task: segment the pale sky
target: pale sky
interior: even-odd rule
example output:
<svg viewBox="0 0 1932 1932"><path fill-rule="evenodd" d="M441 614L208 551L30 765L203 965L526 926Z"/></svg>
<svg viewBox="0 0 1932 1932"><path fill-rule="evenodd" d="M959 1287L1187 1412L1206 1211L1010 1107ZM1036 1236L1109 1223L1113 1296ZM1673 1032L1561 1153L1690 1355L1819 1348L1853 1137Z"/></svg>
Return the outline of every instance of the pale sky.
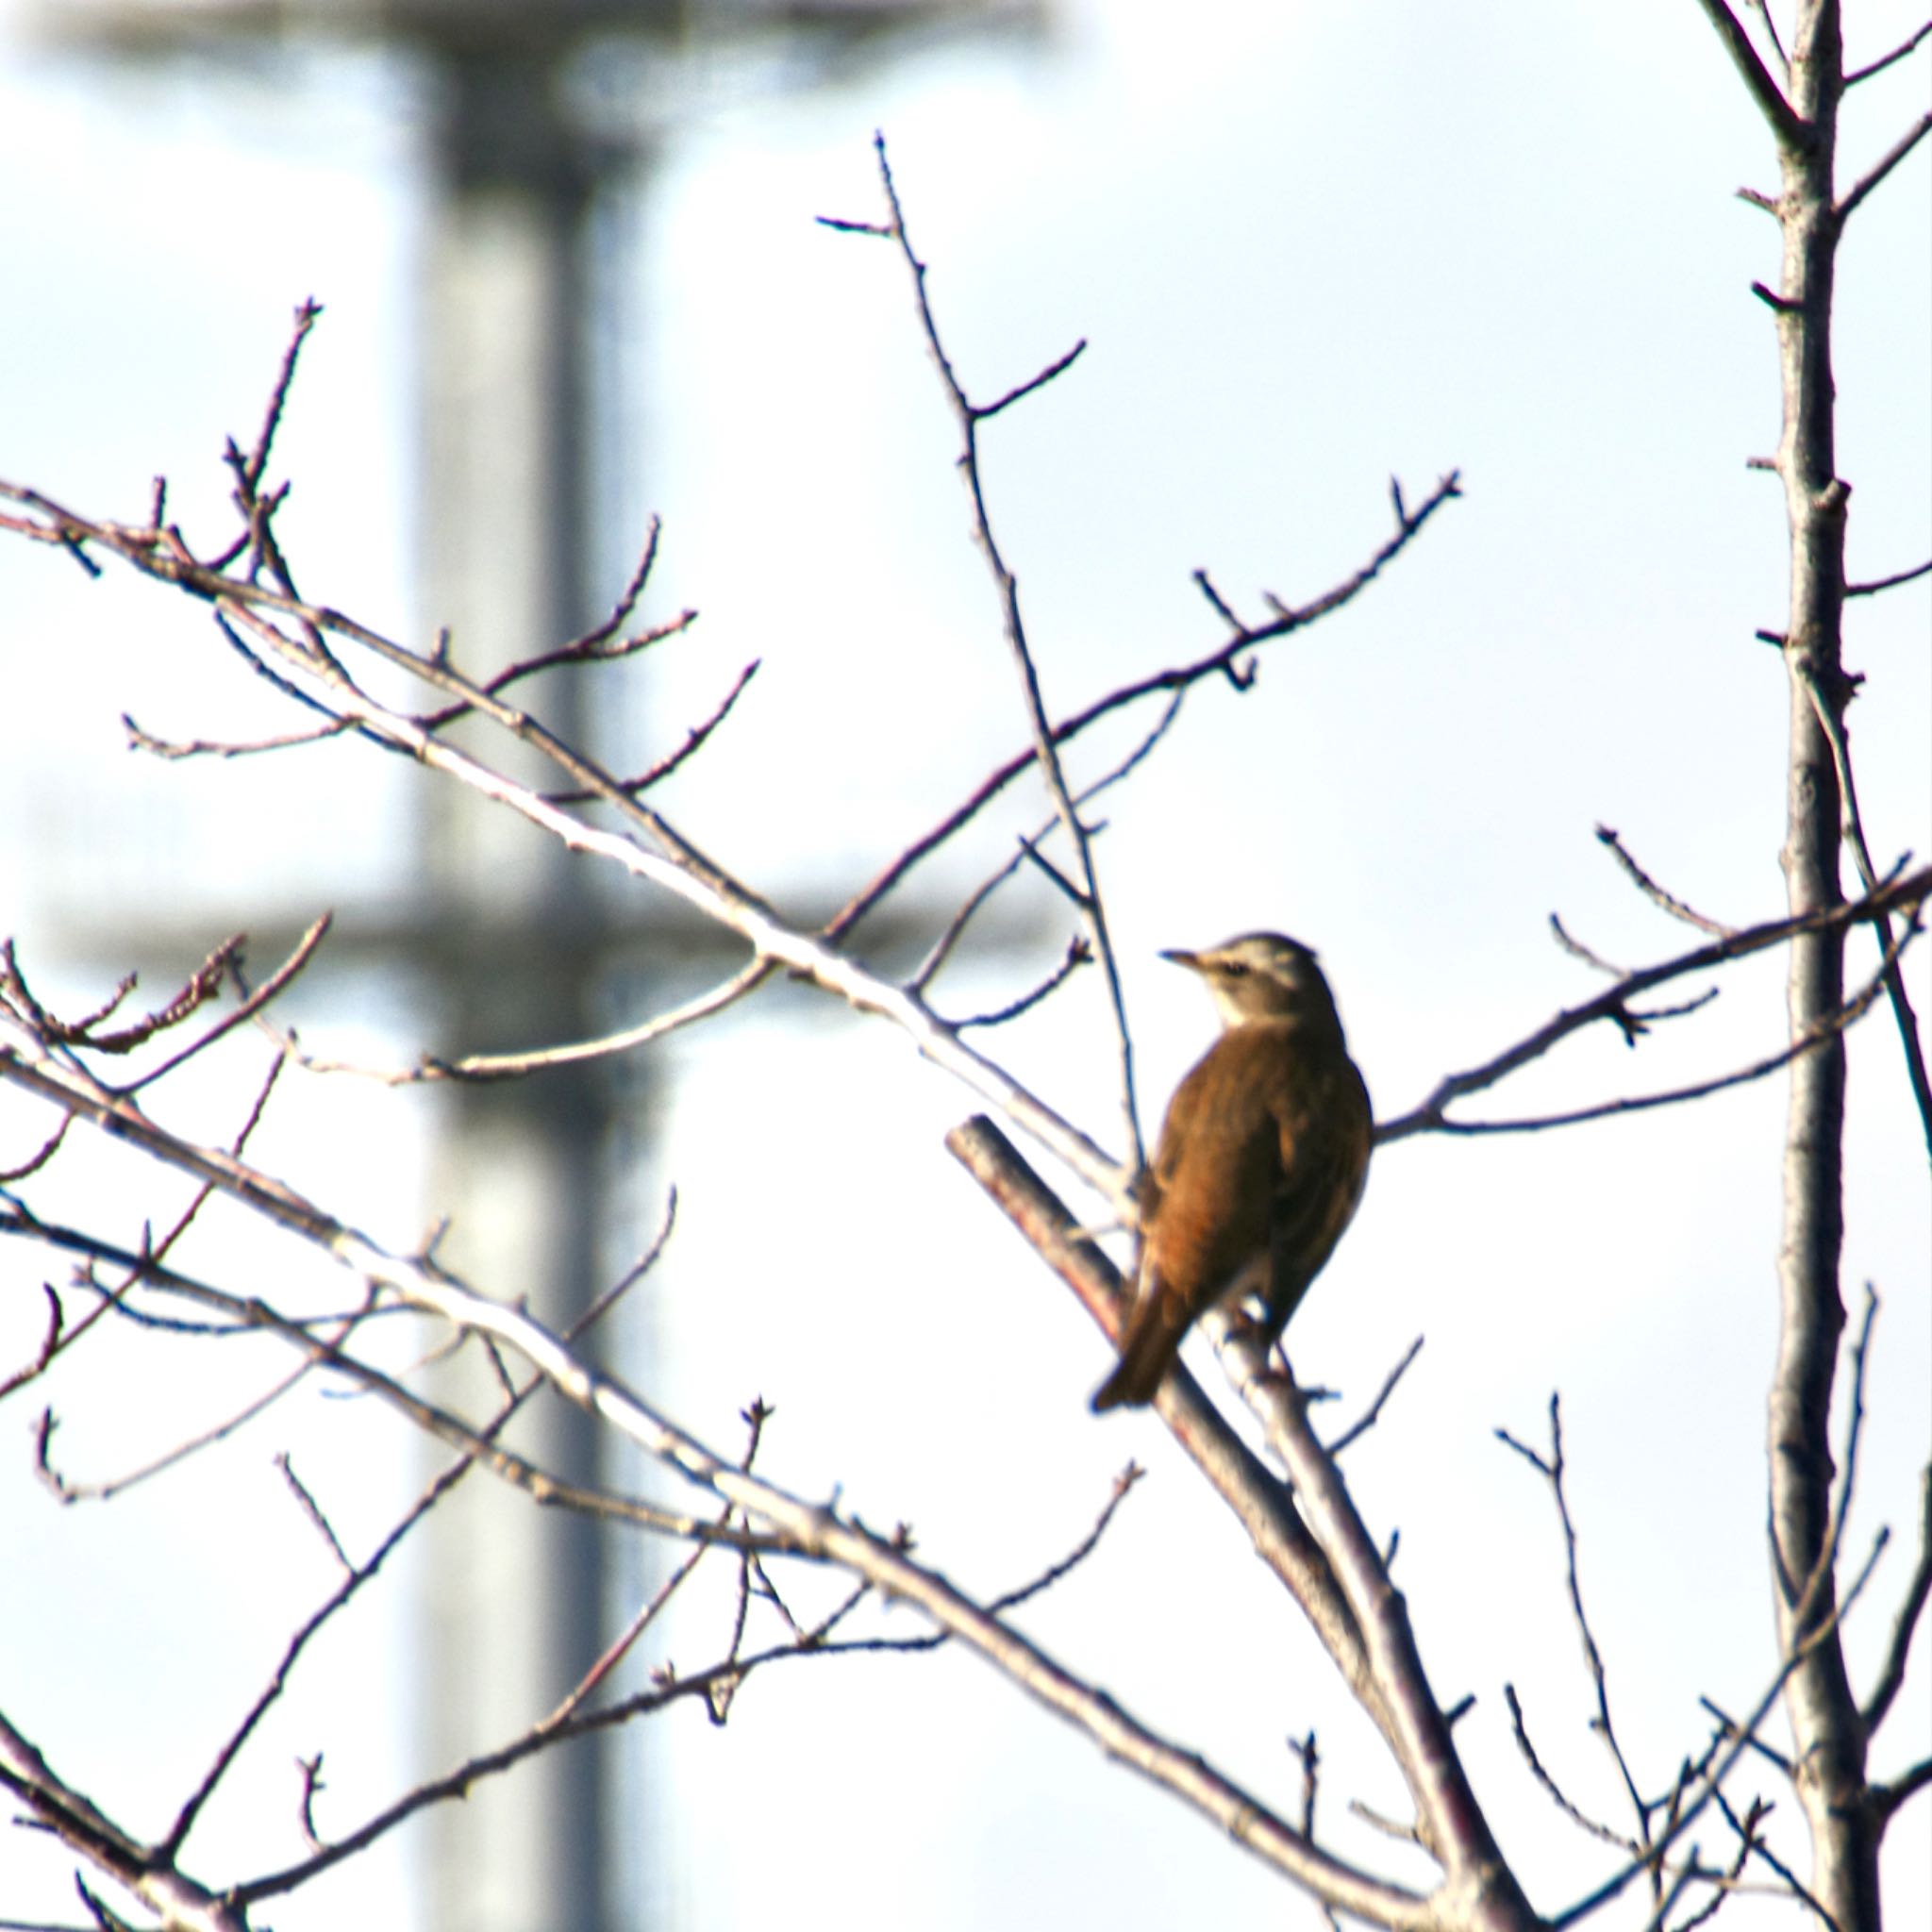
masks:
<svg viewBox="0 0 1932 1932"><path fill-rule="evenodd" d="M1550 941L1546 916L1631 965L1693 942L1619 875L1591 829L1615 825L1660 877L1739 924L1778 915L1785 681L1754 638L1783 621L1784 510L1774 478L1776 229L1738 186L1774 186L1770 140L1693 1L1060 8L1033 46L952 45L818 90L788 89L768 61L691 59L655 85L658 158L608 275L613 590L647 513L665 520L653 608L697 607L698 630L658 658L627 740L647 758L764 667L713 751L677 780L666 808L781 906L849 891L1026 734L937 388L885 249L814 225L877 213L874 127L890 143L932 296L968 383L996 395L1085 336L1086 356L1050 390L989 428L985 453L1049 703L1058 710L1221 640L1190 577L1303 602L1352 571L1385 538L1390 477L1415 499L1452 467L1466 491L1363 601L1269 652L1254 691L1199 689L1097 848L1135 1023L1149 1131L1212 1021L1201 994L1155 958L1161 949L1279 925L1320 947L1380 1113L1488 1057L1597 982ZM1363 1401L1421 1331L1428 1346L1378 1428L1351 1453L1357 1502L1382 1534L1485 1804L1541 1909L1556 1910L1611 1862L1554 1815L1514 1754L1502 1691L1512 1681L1574 1790L1623 1824L1562 1596L1561 1547L1548 1497L1491 1430L1537 1438L1560 1389L1589 1594L1626 1744L1649 1790L1707 1735L1698 1698L1748 1707L1774 1669L1762 1523L1782 1088L1553 1136L1409 1141L1378 1156L1361 1216L1291 1331L1297 1368ZM1314 1646L1154 1423L1091 1417L1102 1341L959 1174L939 1143L971 1101L898 1041L787 990L729 1028L683 1036L654 1069L656 1111L636 1132L640 1218L674 1178L682 1195L649 1324L659 1353L641 1379L693 1432L734 1450L747 1400L778 1405L760 1467L790 1488L916 1524L920 1552L985 1595L1050 1563L1084 1533L1129 1456L1152 1471L1099 1551L1023 1627L1074 1671L1292 1812L1300 1785L1283 1739L1314 1725L1326 1763L1322 1831L1340 1853L1423 1876L1344 1809L1401 1810L1397 1783ZM325 304L278 452L297 485L282 530L312 594L417 636L414 265L427 220L420 95L406 75L341 48L216 75L106 71L0 42L0 470L82 510L133 517L161 470L191 529L212 530L224 435L253 433L292 308ZM962 1656L785 1665L754 1681L718 1731L681 1710L644 1740L634 1876L655 1924L701 1932L1106 1924L1120 1932L1313 1907ZM399 1440L312 1393L180 1475L64 1511L33 1481L28 1431L43 1400L63 1417L62 1455L91 1474L164 1447L219 1400L125 1343L0 1417L0 1701L79 1787L157 1832L283 1635L328 1586L269 1460L279 1448L331 1484L341 1519L373 1535L413 1466ZM349 748L250 765L161 766L128 755L121 712L179 736L216 735L257 693L187 606L0 546L0 928L51 957L60 931L203 908L211 938L267 908L303 916L395 886L417 778ZM1917 1474L1927 1456L1928 1177L1888 1015L1853 1039L1846 1295L1883 1296L1852 1548L1896 1536L1847 1635L1868 1683L1910 1563ZM1923 562L1932 544L1927 155L1923 150L1857 214L1840 259L1840 463L1857 580ZM203 1876L293 1857L291 1757L328 1753L327 1817L345 1830L412 1775L408 1567L343 1629L197 1840ZM264 1152L320 1198L408 1244L435 1212L420 1096L305 1079ZM1925 583L1854 607L1847 662L1868 676L1852 729L1879 862L1932 849ZM1586 1036L1476 1113L1515 1115L1675 1084L1769 1052L1782 1026L1774 963L1727 980L1714 1009L1630 1051ZM1112 1058L1094 985L991 1043L1056 1108L1119 1146ZM277 1929L427 1923L404 1904L420 1879L419 1839L262 1914ZM69 1861L22 1833L0 1836L0 1918L77 1922ZM1856 93L1842 133L1849 180L1921 110L1927 52ZM394 991L308 1026L344 1053L405 1059L424 1017ZM1932 1915L1932 1803L1894 1825L1887 1906L1894 1926ZM0 1250L0 1371L32 1352L44 1257ZM1045 968L1067 933L1043 891L1033 950L963 974L957 1009L999 1003ZM1888 1775L1932 1749L1924 1638L1876 1755ZM1855 8L1856 66L1916 25L1902 4ZM970 880L1038 800L929 887ZM675 1626L672 1654L695 1665L717 1623ZM28 1139L0 1099L0 1165ZM1696 1835L1708 1860L1729 1854L1716 1824Z"/></svg>

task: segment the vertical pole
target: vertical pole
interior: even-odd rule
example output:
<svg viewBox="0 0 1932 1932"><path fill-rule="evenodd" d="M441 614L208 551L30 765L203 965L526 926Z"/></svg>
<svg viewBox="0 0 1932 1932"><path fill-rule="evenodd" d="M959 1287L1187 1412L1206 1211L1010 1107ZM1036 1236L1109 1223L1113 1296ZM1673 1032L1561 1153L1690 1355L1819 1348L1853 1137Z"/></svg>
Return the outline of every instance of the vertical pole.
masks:
<svg viewBox="0 0 1932 1932"><path fill-rule="evenodd" d="M425 616L468 670L489 674L584 629L584 256L596 179L558 102L552 49L528 42L446 49L437 67L442 111L434 137L435 202L423 290ZM496 1492L485 1478L429 1526L430 1641L425 1647L424 1713L431 1763L440 1769L519 1732L554 1706L595 1657L605 1576L598 1539L584 1521ZM429 787L424 803L429 954L443 1052L558 1039L591 1028L596 917L581 867L559 847L453 787ZM593 1296L606 1102L597 1074L564 1071L498 1086L455 1089L435 1193L452 1209L444 1253L452 1264L568 1328ZM611 1927L602 1829L608 1752L590 1740L542 1756L510 1781L480 1783L464 1804L435 1807L429 1824L431 1923L455 1932ZM595 1434L582 1412L545 1395L517 1425L521 1443L541 1466L576 1482L595 1480ZM578 676L523 691L566 740L582 742L586 723ZM448 1393L470 1413L489 1413L499 1393L480 1351L446 1365Z"/></svg>

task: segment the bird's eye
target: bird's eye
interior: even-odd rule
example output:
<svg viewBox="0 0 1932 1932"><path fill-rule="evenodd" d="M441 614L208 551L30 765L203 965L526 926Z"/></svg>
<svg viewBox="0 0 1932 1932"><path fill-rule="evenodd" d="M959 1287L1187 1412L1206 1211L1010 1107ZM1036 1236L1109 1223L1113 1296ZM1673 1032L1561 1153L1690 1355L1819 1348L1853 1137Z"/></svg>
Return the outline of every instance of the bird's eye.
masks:
<svg viewBox="0 0 1932 1932"><path fill-rule="evenodd" d="M1235 978L1245 976L1250 970L1246 963L1239 961L1229 961L1224 963L1222 969L1225 976Z"/></svg>

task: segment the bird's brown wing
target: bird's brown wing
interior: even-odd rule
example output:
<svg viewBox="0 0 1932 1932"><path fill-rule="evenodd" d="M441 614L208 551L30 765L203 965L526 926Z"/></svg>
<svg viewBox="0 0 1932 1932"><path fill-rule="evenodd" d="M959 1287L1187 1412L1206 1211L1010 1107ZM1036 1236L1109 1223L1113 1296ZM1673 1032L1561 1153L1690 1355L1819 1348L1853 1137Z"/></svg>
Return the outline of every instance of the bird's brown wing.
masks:
<svg viewBox="0 0 1932 1932"><path fill-rule="evenodd" d="M1236 1056L1224 1052L1224 1039L1186 1077L1171 1101L1143 1204L1143 1233L1136 1300L1123 1337L1121 1360L1092 1401L1095 1410L1150 1401L1190 1325L1217 1300L1244 1286L1243 1275L1267 1264L1270 1233L1269 1209L1276 1162L1277 1129L1265 1084L1241 1076Z"/></svg>
<svg viewBox="0 0 1932 1932"><path fill-rule="evenodd" d="M1278 1337L1343 1234L1362 1196L1372 1142L1373 1114L1364 1082L1343 1050L1337 1051L1337 1064L1307 1070L1277 1091L1275 1112L1279 1170L1271 1208L1272 1282L1268 1295L1268 1327Z"/></svg>
<svg viewBox="0 0 1932 1932"><path fill-rule="evenodd" d="M1272 1081L1255 1079L1252 1062L1227 1048L1247 1046L1245 1040L1225 1036L1183 1082L1171 1105L1157 1160L1158 1208L1147 1223L1143 1240L1143 1267L1150 1262L1184 1310L1183 1327L1231 1291L1236 1278L1267 1249L1280 1144Z"/></svg>

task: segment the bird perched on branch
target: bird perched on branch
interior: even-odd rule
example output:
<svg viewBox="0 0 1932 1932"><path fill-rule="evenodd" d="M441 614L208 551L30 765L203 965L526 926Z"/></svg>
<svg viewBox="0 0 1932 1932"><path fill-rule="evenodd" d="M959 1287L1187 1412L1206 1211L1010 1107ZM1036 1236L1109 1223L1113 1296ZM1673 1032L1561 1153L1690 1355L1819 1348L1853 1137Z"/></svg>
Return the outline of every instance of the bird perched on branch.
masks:
<svg viewBox="0 0 1932 1932"><path fill-rule="evenodd" d="M1255 932L1202 952L1168 951L1160 956L1201 975L1215 1002L1224 1030L1174 1092L1141 1191L1141 1242L1136 1298L1124 1330L1120 1363L1091 1400L1094 1411L1151 1401L1189 1326L1211 1306L1253 1292L1262 1295L1269 1338L1279 1336L1354 1215L1364 1188L1374 1119L1365 1082L1350 1057L1331 993L1311 949L1286 936Z"/></svg>

